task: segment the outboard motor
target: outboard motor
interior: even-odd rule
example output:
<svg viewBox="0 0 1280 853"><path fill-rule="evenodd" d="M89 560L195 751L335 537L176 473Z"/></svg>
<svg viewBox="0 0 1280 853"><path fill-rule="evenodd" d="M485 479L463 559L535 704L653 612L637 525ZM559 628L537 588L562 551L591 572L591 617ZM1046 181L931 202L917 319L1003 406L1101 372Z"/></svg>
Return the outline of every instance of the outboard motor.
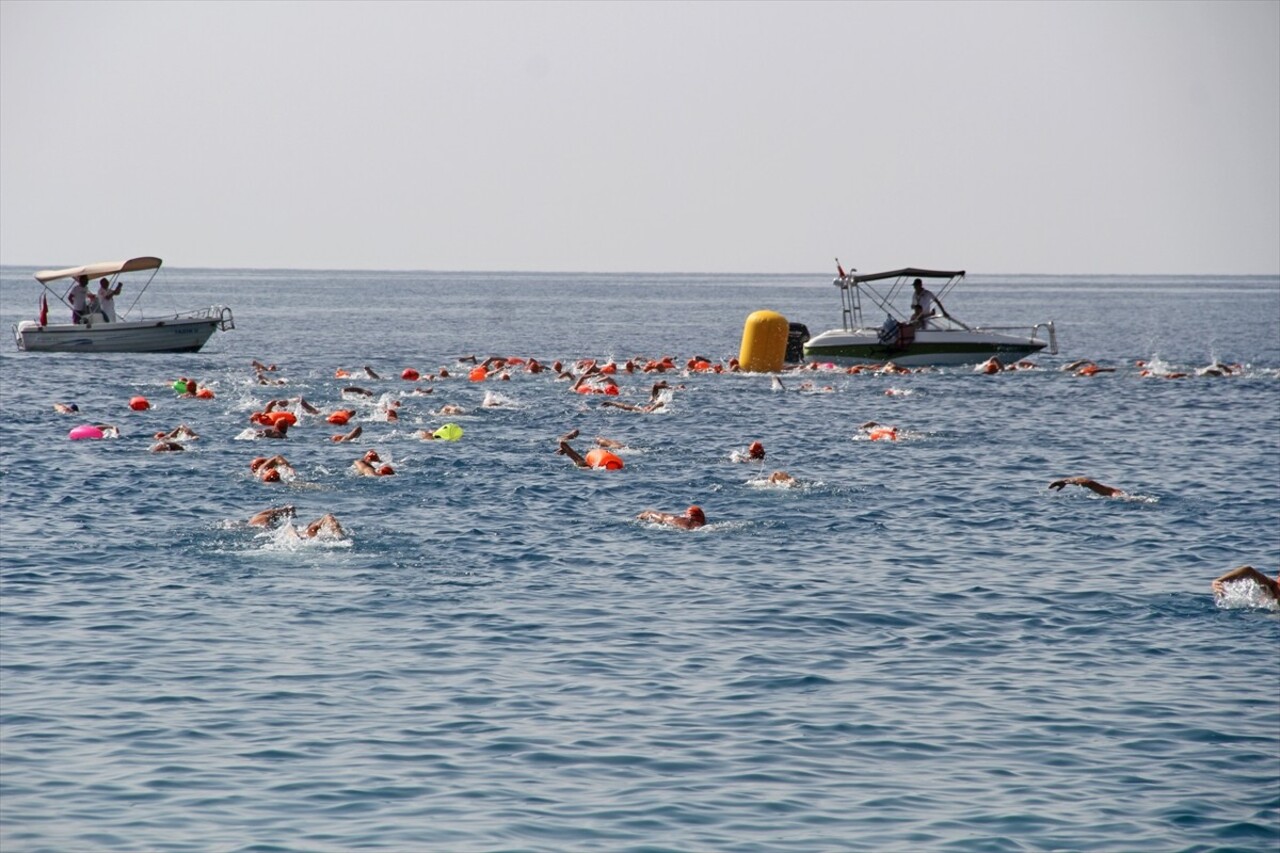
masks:
<svg viewBox="0 0 1280 853"><path fill-rule="evenodd" d="M810 340L810 335L806 325L792 321L789 326L785 360L790 363L798 363L803 361L803 348L805 343Z"/></svg>

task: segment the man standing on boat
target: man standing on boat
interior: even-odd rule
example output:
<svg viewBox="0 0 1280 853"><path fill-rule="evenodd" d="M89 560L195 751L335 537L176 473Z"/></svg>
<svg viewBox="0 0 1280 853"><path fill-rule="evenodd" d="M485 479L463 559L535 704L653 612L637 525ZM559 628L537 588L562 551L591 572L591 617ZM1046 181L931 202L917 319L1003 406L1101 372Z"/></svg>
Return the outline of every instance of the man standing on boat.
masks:
<svg viewBox="0 0 1280 853"><path fill-rule="evenodd" d="M114 297L119 295L123 286L123 282L118 282L113 288L107 278L101 278L97 295L99 309L106 322L113 323L117 321Z"/></svg>
<svg viewBox="0 0 1280 853"><path fill-rule="evenodd" d="M935 315L935 309L950 320L950 316L935 295L929 290L923 287L922 279L916 278L913 283L914 290L912 303L913 313L908 323L916 328L923 328L928 318Z"/></svg>
<svg viewBox="0 0 1280 853"><path fill-rule="evenodd" d="M72 311L72 324L79 324L86 311L88 295L88 277L84 275L76 276L75 283L68 293L68 298Z"/></svg>

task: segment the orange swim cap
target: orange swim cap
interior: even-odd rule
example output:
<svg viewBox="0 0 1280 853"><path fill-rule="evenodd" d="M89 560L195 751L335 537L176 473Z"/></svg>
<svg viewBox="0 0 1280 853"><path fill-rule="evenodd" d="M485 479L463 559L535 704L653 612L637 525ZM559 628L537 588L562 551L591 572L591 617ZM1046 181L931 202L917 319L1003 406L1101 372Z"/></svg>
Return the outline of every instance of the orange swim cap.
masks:
<svg viewBox="0 0 1280 853"><path fill-rule="evenodd" d="M394 475L395 473L394 469L388 464L384 464L377 469L377 473L380 475Z"/></svg>
<svg viewBox="0 0 1280 853"><path fill-rule="evenodd" d="M749 445L748 452L749 457L753 459L761 459L765 457L765 450L762 443L758 440L753 442Z"/></svg>
<svg viewBox="0 0 1280 853"><path fill-rule="evenodd" d="M262 480L265 482L274 482L279 481L281 476L279 471L275 468L271 468L262 473Z"/></svg>
<svg viewBox="0 0 1280 853"><path fill-rule="evenodd" d="M694 505L687 508L685 515L691 520L700 524L706 524L706 519L703 511L698 505Z"/></svg>

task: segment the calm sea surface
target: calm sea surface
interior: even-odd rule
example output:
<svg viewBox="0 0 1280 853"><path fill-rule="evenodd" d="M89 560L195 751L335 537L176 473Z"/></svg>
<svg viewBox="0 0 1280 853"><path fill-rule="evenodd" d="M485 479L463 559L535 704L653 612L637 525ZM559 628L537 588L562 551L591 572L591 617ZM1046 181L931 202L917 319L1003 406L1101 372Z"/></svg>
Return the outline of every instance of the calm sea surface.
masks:
<svg viewBox="0 0 1280 853"><path fill-rule="evenodd" d="M792 373L778 392L765 375L667 375L678 387L665 414L605 409L547 373L472 384L459 355L557 358L736 356L745 316L767 307L817 332L839 324L839 297L827 274L776 276L386 273L165 269L147 294L149 312L230 304L238 326L191 355L31 355L0 346L0 850L70 851L1277 851L1280 833L1280 613L1241 602L1214 603L1209 580L1240 563L1280 571L1280 281L1275 278L975 277L944 301L955 316L989 324L1055 320L1061 354L1034 359L1043 369L987 377L962 368L904 376ZM329 441L338 428L306 415L284 441L244 439L249 415L272 398L301 395L322 409L353 408L364 435L349 445ZM290 502L304 523L332 511L349 531L344 540L306 542L244 524L254 511ZM554 452L556 436L572 428L625 441L623 472L580 471ZM1 327L35 316L33 269L2 269ZM1246 365L1242 377L1141 378L1134 360L1188 372L1215 359ZM678 511L696 502L711 525L687 532L636 523L639 509ZM265 485L249 475L250 459L282 451L299 471L296 481ZM202 435L185 453L150 454L153 433L187 423ZM1076 474L1126 489L1129 500L1045 486ZM396 477L357 478L349 463L371 448L397 469ZM854 440L860 422L896 423L905 437L894 443ZM466 431L459 443L418 441L412 433L452 420ZM67 441L79 423L118 424L118 440ZM214 400L178 399L168 386L185 375L215 390ZM416 396L401 370L455 371ZM653 376L621 376L622 401L644 402ZM1086 379L1056 369L1082 357L1118 369ZM764 469L730 460L755 438L769 451ZM250 360L277 363L284 386L257 385ZM759 476L780 468L800 478L797 488L764 487ZM386 422L377 404L401 400L399 423ZM78 403L80 415L55 414L56 401ZM132 412L132 396L146 395L155 408ZM376 396L343 398L352 383Z"/></svg>

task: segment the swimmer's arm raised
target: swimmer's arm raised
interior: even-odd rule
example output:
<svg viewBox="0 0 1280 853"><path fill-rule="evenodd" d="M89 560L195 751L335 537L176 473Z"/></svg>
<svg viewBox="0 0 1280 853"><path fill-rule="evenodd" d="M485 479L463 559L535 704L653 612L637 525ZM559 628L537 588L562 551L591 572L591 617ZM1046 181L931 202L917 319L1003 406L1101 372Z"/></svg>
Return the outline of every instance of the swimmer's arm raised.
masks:
<svg viewBox="0 0 1280 853"><path fill-rule="evenodd" d="M1072 477L1057 480L1050 483L1048 488L1055 490L1061 490L1067 485L1077 485L1088 489L1100 495L1108 497L1120 496L1125 494L1122 490L1105 485L1086 477Z"/></svg>
<svg viewBox="0 0 1280 853"><path fill-rule="evenodd" d="M1280 579L1273 580L1251 566L1245 565L1232 570L1213 581L1212 588L1216 594L1221 595L1225 592L1225 584L1240 580L1252 580L1265 590L1274 598L1280 601Z"/></svg>

